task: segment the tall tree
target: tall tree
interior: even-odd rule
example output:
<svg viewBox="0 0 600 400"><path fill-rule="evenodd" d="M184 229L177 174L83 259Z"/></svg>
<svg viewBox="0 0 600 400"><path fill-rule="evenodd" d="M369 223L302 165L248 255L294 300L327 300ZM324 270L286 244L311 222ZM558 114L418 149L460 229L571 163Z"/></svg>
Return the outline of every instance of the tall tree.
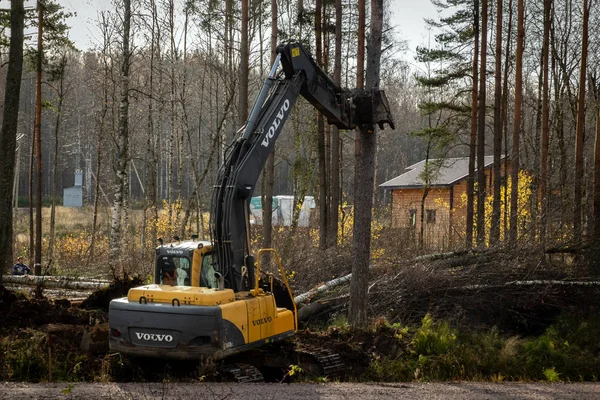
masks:
<svg viewBox="0 0 600 400"><path fill-rule="evenodd" d="M371 227L373 198L372 194L374 178L374 166L376 146L376 127L372 124L366 124L360 127L360 155L359 162L355 167L357 171L357 182L355 197L355 215L353 236L354 244L354 254L350 292L349 321L353 327L363 326L367 323L369 270L371 243ZM367 55L366 86L367 90L375 90L379 88L381 62L383 21L383 0L371 0L371 10L370 33L368 38Z"/></svg>
<svg viewBox="0 0 600 400"><path fill-rule="evenodd" d="M467 199L466 222L466 247L471 248L473 244L474 206L474 192L477 134L478 96L478 79L479 57L479 0L474 0L473 5L473 27L474 43L472 69L473 80L471 94L472 92L471 107L471 131L469 145L469 159L467 183Z"/></svg>
<svg viewBox="0 0 600 400"><path fill-rule="evenodd" d="M103 142L108 123L107 119L109 104L109 82L111 75L111 65L109 50L113 32L111 22L107 12L102 12L99 16L99 26L102 36L101 50L99 55L100 59L101 78L100 79L101 94L97 94L99 102L101 105L97 113L96 123L97 139L97 154L95 170L95 181L93 209L91 239L89 251L88 263L94 260L96 242L98 217L98 210L100 194L100 174L103 166L102 149Z"/></svg>
<svg viewBox="0 0 600 400"><path fill-rule="evenodd" d="M512 45L513 4L513 0L509 0L508 5L507 38L505 46L504 58L504 66L502 94L502 103L501 107L502 113L502 124L504 140L505 144L504 149L505 159L508 160L508 104L509 92L508 88L509 78L508 80L512 56ZM502 200L505 205L502 217L502 225L506 236L508 231L509 211L509 207L505 206L509 203L509 197L508 190L504 190L504 195ZM505 161L504 166L504 173L505 177L508 177L509 173L508 169L509 163ZM505 179L505 188L507 187Z"/></svg>
<svg viewBox="0 0 600 400"><path fill-rule="evenodd" d="M56 179L58 166L59 146L59 134L61 127L61 120L63 117L63 107L66 96L69 90L69 86L65 84L65 79L67 64L69 60L68 48L64 48L55 54L56 62L51 71L49 78L50 82L55 82L55 85L52 85L56 92L57 98L53 107L56 113L56 118L54 128L54 142L55 146L52 167L51 194L52 199L50 223L50 235L48 247L48 259L52 261L55 242L56 203L56 188L57 184Z"/></svg>
<svg viewBox="0 0 600 400"><path fill-rule="evenodd" d="M36 165L36 202L35 206L36 210L35 233L35 248L34 271L35 275L40 275L42 271L42 146L41 133L42 101L43 45L43 38L44 4L40 1L37 2L38 12L38 39L36 61L36 99L34 129L34 142Z"/></svg>
<svg viewBox="0 0 600 400"><path fill-rule="evenodd" d="M584 148L585 112L586 78L589 32L588 28L589 22L589 0L583 0L582 42L582 48L579 81L579 87L577 107L577 118L575 148L575 165L574 188L573 227L574 239L576 242L581 240L582 230L582 190L584 177L583 158Z"/></svg>
<svg viewBox="0 0 600 400"><path fill-rule="evenodd" d="M10 269L13 261L13 216L12 211L13 193L12 189L15 166L15 155L17 140L17 131L23 59L24 21L24 13L23 0L11 0L10 23L11 33L8 66L6 77L6 85L4 95L4 106L0 138L0 181L0 187L4 188L0 192L0 284L2 274Z"/></svg>
<svg viewBox="0 0 600 400"><path fill-rule="evenodd" d="M274 146L272 151L267 160L265 171L263 175L264 183L264 196L262 200L263 214L263 248L272 248L272 234L273 230L272 223L272 209L274 189L275 161L276 147ZM277 0L271 0L271 46L270 55L271 64L272 66L276 58L276 50L278 37L277 22L278 15ZM265 261L269 259L265 253Z"/></svg>
<svg viewBox="0 0 600 400"><path fill-rule="evenodd" d="M486 109L487 47L487 38L488 34L487 30L488 22L488 0L482 0L481 4L482 8L481 19L481 47L480 49L481 55L480 69L479 98L478 133L477 144L477 192L478 196L477 209L477 246L482 247L485 243L485 209L486 187L485 164L485 149Z"/></svg>
<svg viewBox="0 0 600 400"><path fill-rule="evenodd" d="M249 58L248 35L248 23L249 13L248 0L242 0L241 31L240 54L239 85L239 115L238 126L241 127L245 124L248 114L248 72Z"/></svg>
<svg viewBox="0 0 600 400"><path fill-rule="evenodd" d="M542 66L541 73L543 74L542 95L542 121L540 159L540 187L539 194L540 196L538 201L541 205L541 235L542 241L545 241L548 233L548 214L549 210L548 203L548 163L549 141L550 136L549 127L549 118L550 114L549 99L549 41L551 22L552 8L553 0L544 0L544 27L542 51Z"/></svg>
<svg viewBox="0 0 600 400"><path fill-rule="evenodd" d="M109 264L115 277L117 276L117 267L120 267L119 276L124 279L125 274L125 268L122 256L122 220L125 197L128 183L129 143L129 87L130 53L131 7L131 0L123 0L122 41L120 87L120 93L118 119L118 131L117 154L115 172L115 189L111 223L110 248Z"/></svg>
<svg viewBox="0 0 600 400"><path fill-rule="evenodd" d="M600 84L597 77L592 80L596 107L596 116L594 152L594 176L593 199L593 215L594 219L593 230L593 239L594 243L600 243Z"/></svg>
<svg viewBox="0 0 600 400"><path fill-rule="evenodd" d="M503 124L501 111L502 97L502 51L503 17L503 0L497 0L496 19L495 66L494 107L493 157L493 199L490 232L490 243L495 244L499 242L500 236L501 172L502 132L502 128Z"/></svg>
<svg viewBox="0 0 600 400"><path fill-rule="evenodd" d="M316 109L317 129L318 164L319 176L319 222L320 234L319 247L326 250L328 243L328 201L326 157L325 130L324 115ZM316 60L318 65L322 67L324 66L322 34L322 10L323 4L321 0L316 0L315 5L315 29L316 51Z"/></svg>
<svg viewBox="0 0 600 400"><path fill-rule="evenodd" d="M328 231L329 243L329 247L337 246L338 237L338 227L340 199L340 138L338 126L332 126L331 131L331 158L330 207L329 219L330 223ZM341 63L342 47L342 0L335 0L335 16L336 20L335 27L335 42L334 65L334 72L333 77L336 84L341 86L341 75L342 67Z"/></svg>
<svg viewBox="0 0 600 400"><path fill-rule="evenodd" d="M517 40L515 82L515 110L512 141L511 164L510 228L509 233L509 240L511 244L515 244L518 238L518 190L519 184L518 179L520 167L519 156L520 158L520 140L522 124L521 116L522 112L523 80L523 57L525 34L525 23L524 19L525 9L525 0L518 0L517 31Z"/></svg>

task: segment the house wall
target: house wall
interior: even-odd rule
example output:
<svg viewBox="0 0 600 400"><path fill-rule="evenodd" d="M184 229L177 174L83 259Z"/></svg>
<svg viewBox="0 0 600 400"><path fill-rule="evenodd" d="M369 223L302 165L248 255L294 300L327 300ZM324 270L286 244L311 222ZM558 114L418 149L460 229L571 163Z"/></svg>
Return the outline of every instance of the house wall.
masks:
<svg viewBox="0 0 600 400"><path fill-rule="evenodd" d="M427 249L446 250L461 247L464 243L467 202L466 196L467 180L465 179L450 187L432 188L427 195L424 206L424 244ZM392 190L392 227L408 232L417 240L421 229L421 203L424 189L419 188ZM486 171L486 188L489 194L493 187L493 169L489 167ZM504 177L504 166L500 174Z"/></svg>

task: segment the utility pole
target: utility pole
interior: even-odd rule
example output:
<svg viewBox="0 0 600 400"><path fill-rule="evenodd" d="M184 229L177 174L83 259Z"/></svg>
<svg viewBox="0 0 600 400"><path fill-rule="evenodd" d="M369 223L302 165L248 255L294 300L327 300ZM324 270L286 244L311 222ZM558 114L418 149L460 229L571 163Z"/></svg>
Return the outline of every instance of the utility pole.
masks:
<svg viewBox="0 0 600 400"><path fill-rule="evenodd" d="M36 155L37 166L36 170L37 174L36 191L36 209L35 250L34 271L35 275L41 275L42 249L42 170L41 127L41 111L42 103L41 99L42 81L43 37L43 5L41 0L38 0L37 4L38 12L38 33L36 71L36 101L34 125L34 143Z"/></svg>

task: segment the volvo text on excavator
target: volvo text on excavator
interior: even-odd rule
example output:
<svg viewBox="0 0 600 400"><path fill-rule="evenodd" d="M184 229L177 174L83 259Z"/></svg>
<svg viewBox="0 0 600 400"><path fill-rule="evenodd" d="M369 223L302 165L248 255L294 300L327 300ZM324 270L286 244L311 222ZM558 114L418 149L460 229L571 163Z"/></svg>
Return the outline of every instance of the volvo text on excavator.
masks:
<svg viewBox="0 0 600 400"><path fill-rule="evenodd" d="M386 97L382 90L347 90L340 87L321 69L303 46L297 43L279 45L276 60L259 93L246 124L239 130L237 139L229 148L214 187L211 205L211 242L194 240L162 245L157 248L154 284L129 289L127 297L113 300L109 309L110 349L126 354L165 358L194 359L209 357L220 359L295 335L298 328L297 312L292 293L280 262L279 267L287 299L276 301L272 287L259 287L260 264L251 253L249 238L249 202L266 161L299 95L303 96L327 118L328 122L342 129L353 129L364 124L377 125L381 128L387 123L393 130L394 124ZM271 249L258 251L257 260L262 253Z"/></svg>

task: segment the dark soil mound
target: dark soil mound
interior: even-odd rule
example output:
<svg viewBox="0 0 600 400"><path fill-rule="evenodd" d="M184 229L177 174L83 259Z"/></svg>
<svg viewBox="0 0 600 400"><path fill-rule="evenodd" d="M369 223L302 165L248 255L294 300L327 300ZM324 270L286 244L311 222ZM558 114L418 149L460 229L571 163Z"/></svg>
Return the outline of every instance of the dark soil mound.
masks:
<svg viewBox="0 0 600 400"><path fill-rule="evenodd" d="M137 286L143 285L143 281L138 277L134 277L131 279L119 280L112 283L106 288L97 291L91 294L87 299L83 301L80 307L84 309L98 309L108 311L110 301L116 298L126 296L129 290L130 289Z"/></svg>
<svg viewBox="0 0 600 400"><path fill-rule="evenodd" d="M56 305L46 299L23 299L21 300L16 300L10 305L0 305L0 331L5 332L28 328L37 328L49 324L88 325L93 324L97 321L101 321L106 320L106 316L100 312L85 310L73 307L65 307Z"/></svg>
<svg viewBox="0 0 600 400"><path fill-rule="evenodd" d="M17 300L17 296L11 291L7 289L2 285L0 285L0 307L4 307L9 306Z"/></svg>

